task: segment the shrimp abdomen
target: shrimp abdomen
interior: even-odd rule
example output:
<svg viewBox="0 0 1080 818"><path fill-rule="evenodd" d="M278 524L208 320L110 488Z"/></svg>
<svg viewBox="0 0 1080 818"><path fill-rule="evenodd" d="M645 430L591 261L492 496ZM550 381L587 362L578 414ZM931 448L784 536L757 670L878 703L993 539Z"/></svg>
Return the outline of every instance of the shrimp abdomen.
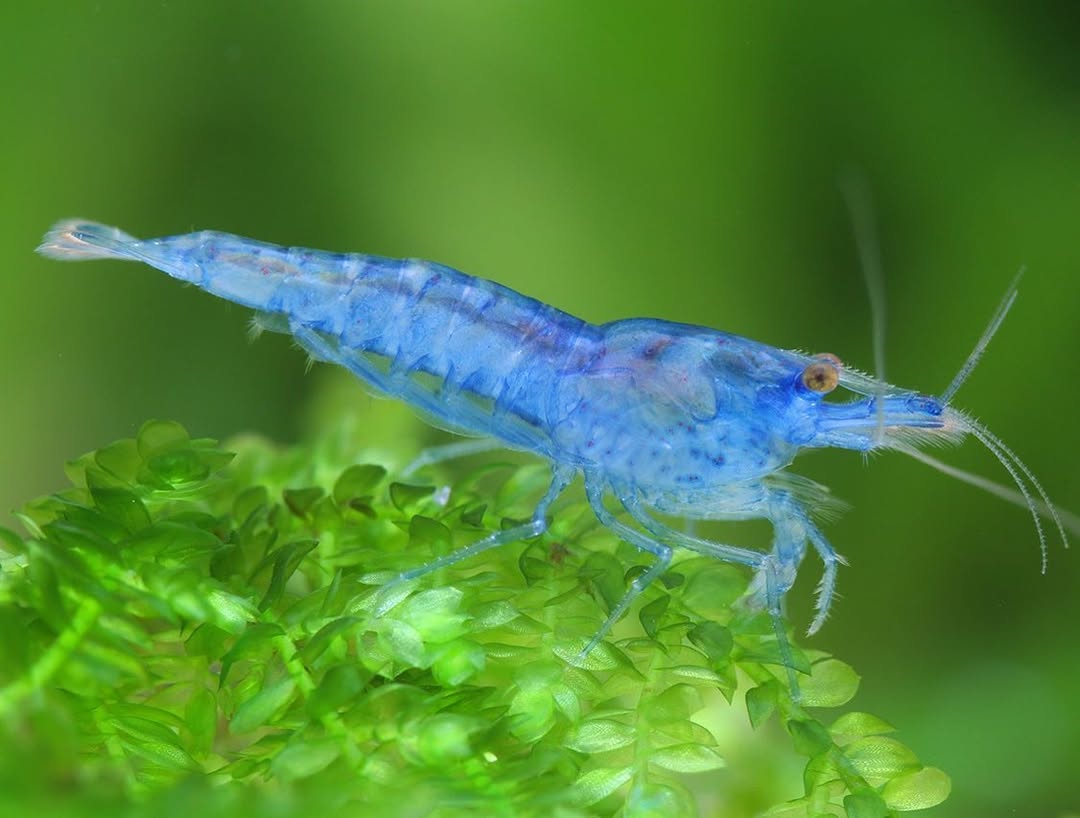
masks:
<svg viewBox="0 0 1080 818"><path fill-rule="evenodd" d="M596 327L506 287L432 262L284 247L211 230L142 241L110 226L70 219L53 226L38 251L61 260L113 259L138 260L226 299L258 311L260 328L290 331L314 356L342 364L380 391L408 401L445 427L500 437L515 446L545 451L550 437L548 409L560 370L592 355L601 335Z"/></svg>

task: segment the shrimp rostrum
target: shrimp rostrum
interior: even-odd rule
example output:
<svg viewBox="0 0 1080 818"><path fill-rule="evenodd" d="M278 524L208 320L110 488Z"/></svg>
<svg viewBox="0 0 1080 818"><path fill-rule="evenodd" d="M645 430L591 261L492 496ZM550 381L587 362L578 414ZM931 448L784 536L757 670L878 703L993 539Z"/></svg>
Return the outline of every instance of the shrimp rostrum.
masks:
<svg viewBox="0 0 1080 818"><path fill-rule="evenodd" d="M201 232L143 241L96 222L68 221L55 225L38 249L44 256L67 260L104 258L138 260L219 296L256 310L258 326L289 333L312 357L344 366L374 389L407 402L445 428L537 454L551 462L552 482L527 523L496 533L399 576L413 578L503 544L538 535L546 529L549 506L580 473L591 510L615 535L653 557L650 568L637 576L585 650L593 648L644 589L669 567L676 547L753 569L748 600L770 612L785 659L791 663L782 628L782 603L809 545L824 564L810 634L822 626L833 598L839 557L812 518L831 501L826 489L785 471L803 449L833 447L866 452L894 448L1030 508L1045 555L1045 538L1038 514L1050 516L1064 541L1063 523L1039 482L1013 451L976 421L948 405L1015 299L1015 283L954 383L939 398L896 387L846 368L835 356L786 351L717 330L653 319L630 319L595 326L500 285L431 262L280 247L219 232ZM927 444L958 441L969 434L981 441L1009 472L1019 493L948 466L919 450ZM774 531L768 553L692 536L663 522L665 516L705 520L768 519Z"/></svg>

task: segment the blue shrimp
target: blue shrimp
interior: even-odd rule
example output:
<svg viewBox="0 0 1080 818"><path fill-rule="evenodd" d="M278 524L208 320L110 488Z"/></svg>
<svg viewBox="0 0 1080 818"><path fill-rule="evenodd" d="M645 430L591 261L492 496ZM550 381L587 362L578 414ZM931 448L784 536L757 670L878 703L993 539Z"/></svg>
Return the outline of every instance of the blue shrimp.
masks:
<svg viewBox="0 0 1080 818"><path fill-rule="evenodd" d="M636 577L582 654L596 646L637 597L670 566L675 546L752 569L749 603L768 610L797 696L780 608L809 545L824 565L809 635L821 628L833 599L839 557L811 517L832 502L825 488L785 471L802 449L834 447L864 452L894 448L1030 509L1045 560L1046 540L1038 514L1048 515L1065 543L1064 523L1040 483L1014 452L980 423L948 405L1015 299L1015 282L981 340L947 392L940 398L897 387L847 368L836 357L787 351L717 330L653 319L629 319L596 326L500 285L433 262L288 248L211 231L141 241L105 225L74 220L56 224L38 249L45 256L65 260L108 258L140 261L219 296L256 310L259 327L289 333L313 358L342 365L379 392L404 400L447 431L497 440L503 446L535 453L552 463L551 484L528 522L489 536L397 577L406 581L496 547L544 533L551 504L580 473L592 511L615 535L654 557L651 567ZM768 553L698 538L668 526L657 515L703 520L767 519L774 529ZM958 441L969 433L986 446L1010 474L1020 493L942 464L916 447ZM839 387L854 395L847 401L825 400ZM478 450L482 444L455 444L458 452ZM621 509L617 515L604 504L611 496Z"/></svg>

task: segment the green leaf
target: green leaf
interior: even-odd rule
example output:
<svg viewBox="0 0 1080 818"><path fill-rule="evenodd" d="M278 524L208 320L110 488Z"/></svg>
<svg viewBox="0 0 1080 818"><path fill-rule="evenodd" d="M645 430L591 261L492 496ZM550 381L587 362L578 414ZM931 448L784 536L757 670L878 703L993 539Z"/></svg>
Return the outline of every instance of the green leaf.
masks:
<svg viewBox="0 0 1080 818"><path fill-rule="evenodd" d="M231 637L228 632L212 624L206 623L195 628L185 642L185 648L187 653L192 656L201 656L217 658L222 655L225 642Z"/></svg>
<svg viewBox="0 0 1080 818"><path fill-rule="evenodd" d="M195 752L200 755L205 755L212 749L216 734L217 716L217 704L215 695L207 688L199 686L191 696L185 708L184 715L184 723L191 736Z"/></svg>
<svg viewBox="0 0 1080 818"><path fill-rule="evenodd" d="M594 551L587 558L580 572L581 576L589 580L595 592L603 602L606 612L612 611L622 599L626 592L625 574L623 564L612 555L606 552Z"/></svg>
<svg viewBox="0 0 1080 818"><path fill-rule="evenodd" d="M157 420L151 420L144 423L138 432L136 440L138 453L145 459L163 450L175 448L189 441L189 435L185 428L180 424L173 421Z"/></svg>
<svg viewBox="0 0 1080 818"><path fill-rule="evenodd" d="M798 799L773 806L761 814L761 818L812 818L810 810L811 809L807 799Z"/></svg>
<svg viewBox="0 0 1080 818"><path fill-rule="evenodd" d="M670 596L664 595L642 607L639 613L639 619L645 631L651 638L655 639L660 620L666 611L670 603Z"/></svg>
<svg viewBox="0 0 1080 818"><path fill-rule="evenodd" d="M471 626L474 631L483 631L500 627L516 619L521 615L519 610L509 601L500 600L488 603L482 603L473 607L471 611Z"/></svg>
<svg viewBox="0 0 1080 818"><path fill-rule="evenodd" d="M234 663L242 659L251 658L266 659L275 649L274 640L284 634L284 630L278 625L271 623L255 623L247 627L231 648L222 659L219 680L219 688L224 685Z"/></svg>
<svg viewBox="0 0 1080 818"><path fill-rule="evenodd" d="M442 766L450 762L460 761L469 758L472 754L471 737L481 726L474 718L452 713L442 713L423 720L415 737L415 749L426 764L433 766Z"/></svg>
<svg viewBox="0 0 1080 818"><path fill-rule="evenodd" d="M718 769L724 766L724 761L718 752L711 747L691 743L673 746L653 751L648 758L650 764L675 772L684 773L697 773Z"/></svg>
<svg viewBox="0 0 1080 818"><path fill-rule="evenodd" d="M423 667L426 663L426 653L423 639L419 631L409 624L398 619L385 618L375 623L374 628L379 637L380 644L395 660L414 667Z"/></svg>
<svg viewBox="0 0 1080 818"><path fill-rule="evenodd" d="M233 452L220 450L215 448L204 448L199 450L199 456L201 461L209 470L211 474L216 474L222 470L232 462L237 455ZM211 444L215 444L217 441L204 441L204 443ZM193 440L193 445L197 442Z"/></svg>
<svg viewBox="0 0 1080 818"><path fill-rule="evenodd" d="M681 665L663 668L663 672L672 680L684 681L693 685L704 685L711 688L721 685L723 681L717 673L709 668L696 665Z"/></svg>
<svg viewBox="0 0 1080 818"><path fill-rule="evenodd" d="M150 719L133 716L120 716L113 720L113 725L125 748L129 751L163 767L184 771L198 771L202 768L181 746L175 733L167 727Z"/></svg>
<svg viewBox="0 0 1080 818"><path fill-rule="evenodd" d="M576 724L581 721L583 709L581 697L570 685L559 683L552 686L551 692L553 700L560 713L572 724Z"/></svg>
<svg viewBox="0 0 1080 818"><path fill-rule="evenodd" d="M269 506L269 494L266 488L260 485L247 488L238 494L232 505L232 515L235 523L241 526L248 522L249 518L258 511Z"/></svg>
<svg viewBox="0 0 1080 818"><path fill-rule="evenodd" d="M673 722L657 726L650 725L652 737L657 745L665 745L669 744L666 739L675 739L675 743L683 744L690 743L712 747L716 746L716 739L708 729L693 721Z"/></svg>
<svg viewBox="0 0 1080 818"><path fill-rule="evenodd" d="M119 550L116 544L105 537L97 530L63 521L57 521L45 525L43 529L50 543L60 546L63 550L81 552L85 554L97 554L104 555L111 559L118 556Z"/></svg>
<svg viewBox="0 0 1080 818"><path fill-rule="evenodd" d="M836 753L826 751L810 759L804 769L803 778L804 787L808 793L812 793L835 782L839 782L843 779L837 761Z"/></svg>
<svg viewBox="0 0 1080 818"><path fill-rule="evenodd" d="M201 772L201 766L181 747L175 743L141 739L134 741L121 738L120 742L122 747L130 754L139 756L152 763L168 769L187 772Z"/></svg>
<svg viewBox="0 0 1080 818"><path fill-rule="evenodd" d="M342 749L339 742L333 738L311 740L299 740L286 745L273 759L270 766L272 774L286 782L312 777L323 771L339 757Z"/></svg>
<svg viewBox="0 0 1080 818"><path fill-rule="evenodd" d="M205 601L213 616L213 622L226 631L233 633L238 633L251 621L258 615L257 609L250 601L217 589L206 592Z"/></svg>
<svg viewBox="0 0 1080 818"><path fill-rule="evenodd" d="M97 466L125 484L133 484L139 469L142 464L142 457L139 452L138 445L135 439L131 438L121 440L103 447L93 454L93 461Z"/></svg>
<svg viewBox="0 0 1080 818"><path fill-rule="evenodd" d="M636 731L634 727L613 719L595 718L582 723L570 732L565 741L566 746L580 752L590 754L604 752L626 746L634 742L636 737Z"/></svg>
<svg viewBox="0 0 1080 818"><path fill-rule="evenodd" d="M222 541L210 532L194 526L170 521L161 521L147 526L129 540L126 546L128 553L142 559L150 559L162 565L202 565L224 547Z"/></svg>
<svg viewBox="0 0 1080 818"><path fill-rule="evenodd" d="M548 734L555 725L556 706L553 695L548 689L537 687L522 687L515 694L511 700L508 713L511 717L511 731L522 742L535 743Z"/></svg>
<svg viewBox="0 0 1080 818"><path fill-rule="evenodd" d="M308 517L314 506L325 494L322 488L318 486L298 489L284 489L283 494L283 500L287 508L296 516L303 519Z"/></svg>
<svg viewBox="0 0 1080 818"><path fill-rule="evenodd" d="M249 732L270 722L289 705L295 694L295 683L292 678L285 677L260 690L253 696L242 703L237 709L229 725L230 732L234 734Z"/></svg>
<svg viewBox="0 0 1080 818"><path fill-rule="evenodd" d="M730 630L726 627L714 622L705 621L695 624L688 633L688 637L691 642L702 650L713 663L727 663L734 645L734 641Z"/></svg>
<svg viewBox="0 0 1080 818"><path fill-rule="evenodd" d="M442 643L463 635L466 616L460 610L463 593L460 589L450 586L446 586L422 591L411 596L395 610L395 616L418 631L423 642Z"/></svg>
<svg viewBox="0 0 1080 818"><path fill-rule="evenodd" d="M591 671L607 671L620 670L631 674L640 679L640 675L634 668L633 663L625 653L609 642L602 642L593 647L586 655L580 654L588 642L588 638L582 637L565 643L557 643L553 652L561 659L573 667ZM520 617L512 623L519 628L523 621L529 621L529 617Z"/></svg>
<svg viewBox="0 0 1080 818"><path fill-rule="evenodd" d="M748 584L748 579L744 571L732 565L718 562L710 559L698 570L689 575L687 583L681 594L682 603L704 620L711 620L728 617L733 603L742 597ZM679 568L687 567L684 562Z"/></svg>
<svg viewBox="0 0 1080 818"><path fill-rule="evenodd" d="M333 487L333 497L338 506L346 506L351 500L371 496L378 485L385 477L387 473L385 468L377 465L360 464L348 467L338 478Z"/></svg>
<svg viewBox="0 0 1080 818"><path fill-rule="evenodd" d="M851 666L837 659L830 658L815 663L811 667L811 673L808 678L800 679L801 705L805 707L838 707L849 701L857 691L860 679Z"/></svg>
<svg viewBox="0 0 1080 818"><path fill-rule="evenodd" d="M195 451L183 450L168 451L150 456L146 461L146 473L141 473L140 477L147 477L144 482L172 487L182 484L204 480L211 475L211 469Z"/></svg>
<svg viewBox="0 0 1080 818"><path fill-rule="evenodd" d="M847 818L887 818L888 809L885 803L877 793L872 791L863 791L847 795L843 802Z"/></svg>
<svg viewBox="0 0 1080 818"><path fill-rule="evenodd" d="M20 554L25 552L25 545L22 538L17 534L6 527L0 526L0 548L10 554Z"/></svg>
<svg viewBox="0 0 1080 818"><path fill-rule="evenodd" d="M82 643L79 656L81 665L104 684L113 685L128 681L138 681L146 678L146 666L139 661L126 645L121 651L99 642L90 641Z"/></svg>
<svg viewBox="0 0 1080 818"><path fill-rule="evenodd" d="M698 814L696 799L686 788L675 786L671 783L660 783L655 781L639 782L628 792L624 809L620 813L620 818L671 818L671 816L690 816Z"/></svg>
<svg viewBox="0 0 1080 818"><path fill-rule="evenodd" d="M462 525L472 528L479 529L483 528L484 522L484 516L487 510L487 504L483 503L476 503L470 505L463 510L460 517Z"/></svg>
<svg viewBox="0 0 1080 818"><path fill-rule="evenodd" d="M676 684L669 687L655 697L644 701L641 706L645 716L649 723L653 725L661 725L668 722L685 720L705 706L701 693L696 687L685 684Z"/></svg>
<svg viewBox="0 0 1080 818"><path fill-rule="evenodd" d="M859 774L873 786L877 787L896 777L916 771L920 765L914 753L902 743L886 736L871 736L854 741L845 748L845 754Z"/></svg>
<svg viewBox="0 0 1080 818"><path fill-rule="evenodd" d="M151 519L141 500L134 493L122 488L90 486L90 492L95 504L103 514L121 525L129 532L138 532L150 525Z"/></svg>
<svg viewBox="0 0 1080 818"><path fill-rule="evenodd" d="M752 725L755 729L761 726L776 709L780 690L779 684L774 681L770 681L748 690L746 694L746 704L749 717Z"/></svg>
<svg viewBox="0 0 1080 818"><path fill-rule="evenodd" d="M887 782L883 788L882 795L889 808L899 811L906 811L926 809L936 806L948 798L951 791L951 781L945 773L935 767L926 767L916 771L900 775Z"/></svg>
<svg viewBox="0 0 1080 818"><path fill-rule="evenodd" d="M395 482L390 485L389 490L391 501L398 510L404 512L415 506L422 500L431 495L436 490L434 486L413 485Z"/></svg>
<svg viewBox="0 0 1080 818"><path fill-rule="evenodd" d="M317 540L304 540L285 544L274 550L268 557L273 563L271 579L266 592L259 604L259 610L264 611L268 609L279 601L284 593L286 584L290 578L300 566L304 558L319 545Z"/></svg>
<svg viewBox="0 0 1080 818"><path fill-rule="evenodd" d="M495 499L495 508L504 516L516 516L524 518L531 514L538 497L551 482L551 469L545 464L531 464L516 468L500 486Z"/></svg>
<svg viewBox="0 0 1080 818"><path fill-rule="evenodd" d="M306 642L300 652L301 658L308 663L312 663L320 657L337 637L346 634L360 623L360 618L352 616L345 616L333 620L325 625Z"/></svg>
<svg viewBox="0 0 1080 818"><path fill-rule="evenodd" d="M452 535L447 527L434 519L421 515L414 515L410 521L409 528L409 547L411 552L416 552L421 550L429 551L435 556L441 556L447 554L452 548Z"/></svg>
<svg viewBox="0 0 1080 818"><path fill-rule="evenodd" d="M630 781L632 774L632 767L609 767L593 769L581 776L574 784L572 790L572 798L575 803L581 806L590 806L608 797L621 787Z"/></svg>
<svg viewBox="0 0 1080 818"><path fill-rule="evenodd" d="M313 719L319 719L353 701L362 691L370 676L361 672L361 667L354 663L335 666L325 673L321 682L309 696L307 702L307 710Z"/></svg>
<svg viewBox="0 0 1080 818"><path fill-rule="evenodd" d="M795 719L788 722L787 727L794 741L796 751L808 757L813 757L825 752L832 746L832 741L828 732L819 722L812 720Z"/></svg>
<svg viewBox="0 0 1080 818"><path fill-rule="evenodd" d="M438 656L432 666L432 674L437 682L447 688L453 688L462 685L482 671L486 664L486 654L483 646L469 640L462 639L450 643Z"/></svg>
<svg viewBox="0 0 1080 818"><path fill-rule="evenodd" d="M852 711L841 716L828 728L838 745L844 746L854 740L865 736L880 735L895 732L895 728L880 718L867 713Z"/></svg>
<svg viewBox="0 0 1080 818"><path fill-rule="evenodd" d="M125 726L137 737L154 738L164 741L176 740L176 729L183 727L182 719L170 711L156 706L135 702L115 702L104 707L112 721Z"/></svg>

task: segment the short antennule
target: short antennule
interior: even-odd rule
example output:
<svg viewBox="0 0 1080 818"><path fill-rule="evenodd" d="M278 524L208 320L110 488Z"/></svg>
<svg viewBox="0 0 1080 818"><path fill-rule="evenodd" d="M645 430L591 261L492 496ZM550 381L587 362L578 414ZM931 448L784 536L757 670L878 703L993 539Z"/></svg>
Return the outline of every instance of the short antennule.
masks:
<svg viewBox="0 0 1080 818"><path fill-rule="evenodd" d="M1018 293L1019 282L1026 271L1026 267L1022 266L1012 280L988 325L970 354L940 398L943 403L947 404L975 369L992 338L997 332L1015 301Z"/></svg>

